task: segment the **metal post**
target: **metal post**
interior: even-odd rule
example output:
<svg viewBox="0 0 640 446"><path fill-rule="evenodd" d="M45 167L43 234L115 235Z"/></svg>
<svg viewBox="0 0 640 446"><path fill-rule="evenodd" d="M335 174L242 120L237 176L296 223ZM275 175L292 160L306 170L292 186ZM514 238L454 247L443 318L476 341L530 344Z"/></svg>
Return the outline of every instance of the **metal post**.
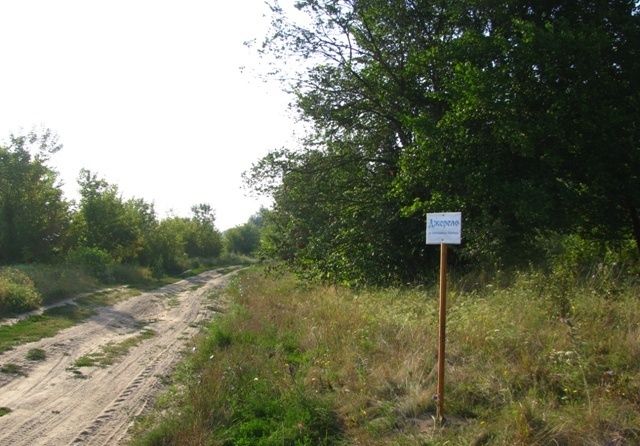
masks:
<svg viewBox="0 0 640 446"><path fill-rule="evenodd" d="M437 402L437 421L441 424L444 420L444 384L445 362L446 318L446 285L447 263L447 245L441 242L440 263L439 303L439 337L438 360Z"/></svg>

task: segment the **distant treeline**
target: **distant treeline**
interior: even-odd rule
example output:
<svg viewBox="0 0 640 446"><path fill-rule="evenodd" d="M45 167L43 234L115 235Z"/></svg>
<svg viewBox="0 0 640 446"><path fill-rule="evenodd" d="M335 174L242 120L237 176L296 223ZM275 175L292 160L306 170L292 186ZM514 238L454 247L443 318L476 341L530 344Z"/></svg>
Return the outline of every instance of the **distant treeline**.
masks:
<svg viewBox="0 0 640 446"><path fill-rule="evenodd" d="M265 253L284 260L305 275L349 284L411 282L430 272L437 251L424 245L424 221L426 212L461 211L463 216L463 244L452 252L457 265L524 265L569 245L593 253L593 262L614 251L637 258L640 241L640 12L636 1L452 1L315 0L297 2L299 23L287 16L286 10L273 4L273 28L260 50L277 67L288 67L277 75L290 80L285 87L295 92L297 110L311 130L299 149L273 151L247 172L248 184L274 198L274 209L267 214L263 237ZM294 77L287 60L303 61Z"/></svg>
<svg viewBox="0 0 640 446"><path fill-rule="evenodd" d="M158 220L153 204L137 198L124 199L115 184L110 184L88 170L82 170L79 177L80 199L78 203L68 201L63 195L55 172L48 164L51 155L62 148L54 134L47 130L11 137L5 146L0 146L0 265L34 263L68 262L89 265L103 265L111 263L130 263L149 267L157 275L182 272L189 267L188 258L217 258L223 249L222 234L216 229L214 212L208 204L193 205L191 218L175 217Z"/></svg>

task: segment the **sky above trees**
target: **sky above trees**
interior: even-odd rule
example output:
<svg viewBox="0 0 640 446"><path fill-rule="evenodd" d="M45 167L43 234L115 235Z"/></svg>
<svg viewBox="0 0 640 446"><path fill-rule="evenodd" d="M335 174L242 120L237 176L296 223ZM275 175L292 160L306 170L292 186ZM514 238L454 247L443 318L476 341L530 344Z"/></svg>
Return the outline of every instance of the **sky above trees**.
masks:
<svg viewBox="0 0 640 446"><path fill-rule="evenodd" d="M176 215L186 215L194 202L209 202L216 211L218 228L224 229L244 222L266 201L245 195L240 174L262 155L293 140L293 124L287 108L288 99L275 83L266 83L258 78L263 69L254 51L245 47L243 42L262 38L268 24L266 7L261 0L245 0L241 2L175 1L97 2L28 0L0 3L0 46L4 68L0 77L0 140L5 141L10 134L42 127L52 128L65 147L51 158L51 163L59 172L67 198L78 199L77 179L81 168L86 168L117 184L126 197L138 197L154 202L161 217L172 210Z"/></svg>

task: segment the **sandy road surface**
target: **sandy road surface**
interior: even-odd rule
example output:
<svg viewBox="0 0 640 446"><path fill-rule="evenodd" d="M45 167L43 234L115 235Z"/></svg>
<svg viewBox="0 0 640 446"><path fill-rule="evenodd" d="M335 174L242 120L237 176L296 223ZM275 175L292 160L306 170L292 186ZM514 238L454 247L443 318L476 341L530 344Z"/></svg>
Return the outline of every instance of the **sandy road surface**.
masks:
<svg viewBox="0 0 640 446"><path fill-rule="evenodd" d="M83 323L62 331L54 337L23 345L0 355L0 364L14 363L22 367L27 376L0 374L0 407L9 407L12 412L0 418L0 445L117 445L123 440L133 418L144 410L161 385L161 379L171 371L186 343L198 330L197 323L210 316L219 309L217 301L208 298L213 289L223 287L229 276L212 271L129 299L114 306L99 309L97 314ZM130 337L139 336L143 329L152 329L157 334L141 342L113 364L103 368L93 367L73 368L74 362L83 355L99 352L108 343L120 343ZM46 360L39 362L26 360L26 352L33 348L41 348L47 353Z"/></svg>

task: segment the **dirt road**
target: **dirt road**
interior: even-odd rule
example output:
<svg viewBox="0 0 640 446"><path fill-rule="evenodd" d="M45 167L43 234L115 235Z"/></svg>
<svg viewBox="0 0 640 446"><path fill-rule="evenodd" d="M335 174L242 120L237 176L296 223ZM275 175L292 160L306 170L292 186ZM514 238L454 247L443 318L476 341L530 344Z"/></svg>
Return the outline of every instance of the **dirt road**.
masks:
<svg viewBox="0 0 640 446"><path fill-rule="evenodd" d="M198 276L131 298L112 307L100 307L97 314L85 322L65 330L54 337L21 346L0 355L0 364L16 364L27 376L0 374L0 407L7 407L12 411L0 418L0 445L116 445L122 442L134 417L142 412L161 386L161 381L172 369L189 339L198 331L198 323L219 310L219 304L210 297L216 288L223 287L229 276L214 272L207 272ZM101 355L107 350L132 344L127 354L117 358L112 365L77 367L77 360L88 355ZM35 347L46 351L46 359L41 362L26 360L27 352Z"/></svg>

